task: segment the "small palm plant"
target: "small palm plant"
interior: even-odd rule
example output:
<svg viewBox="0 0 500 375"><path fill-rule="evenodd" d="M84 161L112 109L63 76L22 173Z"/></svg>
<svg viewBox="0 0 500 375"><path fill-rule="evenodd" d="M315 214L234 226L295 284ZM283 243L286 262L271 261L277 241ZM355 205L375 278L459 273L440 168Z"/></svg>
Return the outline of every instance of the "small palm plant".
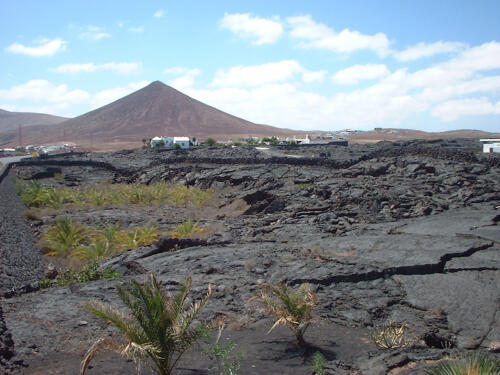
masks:
<svg viewBox="0 0 500 375"><path fill-rule="evenodd" d="M127 284L117 288L119 296L123 302L130 310L130 314L126 315L112 307L97 303L86 307L88 311L106 320L116 327L123 335L126 342L117 342L108 338L97 341L88 351L82 362L81 375L85 374L88 364L97 353L103 350L113 350L123 355L133 359L139 364L146 363L159 375L170 375L177 362L181 357L200 337L207 328L202 325L192 328L192 324L197 315L212 294L211 286L209 286L207 295L200 301L193 304L187 308L186 303L187 297L192 285L192 279L188 278L182 285L180 291L170 300L163 292L155 276L151 275L149 283L141 284L134 280Z"/></svg>
<svg viewBox="0 0 500 375"><path fill-rule="evenodd" d="M83 245L78 248L75 252L75 254L82 259L89 261L100 261L108 258L115 254L116 250L108 240L98 241L92 242L87 245Z"/></svg>
<svg viewBox="0 0 500 375"><path fill-rule="evenodd" d="M317 297L308 284L303 284L295 291L290 288L283 283L280 283L276 285L266 284L260 294L251 298L250 301L255 300L260 303L259 310L277 319L268 333L278 326L283 325L287 326L295 335L298 346L305 346L305 342L303 336L308 327L315 322L312 316L312 311L317 304Z"/></svg>
<svg viewBox="0 0 500 375"><path fill-rule="evenodd" d="M181 239L187 237L205 233L206 229L199 226L197 222L192 222L194 221L190 218L187 220L182 222L178 225L173 228L174 230L168 233L173 238Z"/></svg>
<svg viewBox="0 0 500 375"><path fill-rule="evenodd" d="M56 224L51 227L42 237L44 247L49 250L46 254L50 256L65 257L70 255L81 245L85 238L86 232L84 226L74 223L69 217L65 217L56 221Z"/></svg>
<svg viewBox="0 0 500 375"><path fill-rule="evenodd" d="M157 227L153 225L154 226L149 226L139 227L128 230L122 230L117 233L116 237L117 237L116 241L118 249L135 249L140 246L148 246L152 244L158 240L160 235Z"/></svg>
<svg viewBox="0 0 500 375"><path fill-rule="evenodd" d="M425 375L500 375L500 361L484 355L476 355L465 359L457 360L450 360L442 362L430 369L425 371Z"/></svg>

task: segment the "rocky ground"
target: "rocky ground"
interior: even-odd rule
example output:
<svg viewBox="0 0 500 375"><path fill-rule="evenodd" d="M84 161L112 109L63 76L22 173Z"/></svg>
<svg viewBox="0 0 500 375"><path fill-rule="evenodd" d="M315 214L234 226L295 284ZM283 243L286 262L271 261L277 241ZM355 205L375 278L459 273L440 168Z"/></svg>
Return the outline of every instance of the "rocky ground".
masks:
<svg viewBox="0 0 500 375"><path fill-rule="evenodd" d="M114 287L130 278L143 279L153 271L167 290L175 291L182 279L192 275L194 298L203 296L209 283L216 289L201 317L226 316L230 323L222 339L234 341L243 358L240 374L311 374L311 355L318 350L326 357L328 374L417 374L440 358L470 351L489 351L495 357L500 349L500 156L481 154L477 141L445 141L419 141L348 146L317 146L286 148L206 148L187 152L139 150L100 154L75 154L19 163L9 175L22 179L37 179L44 183L75 186L106 181L116 183L165 181L215 190L216 196L205 208L162 206L93 207L46 210L28 220L23 217L23 208L8 177L0 184L1 226L1 314L0 365L8 372L27 374L76 374L83 354L95 339L117 333L81 308L89 299L119 304ZM118 223L122 226L154 224L166 235L156 244L120 254L105 263L123 273L121 278L38 291L36 281L43 272L45 261L36 246L38 237L61 214L87 224ZM309 349L299 350L285 327L266 334L274 321L256 312L249 300L264 283L281 281L294 286L308 281L318 294L317 325L305 333ZM372 328L390 320L407 323L414 344L406 349L381 350L370 339ZM99 354L88 374L134 374L133 364L111 354ZM167 233L176 224L190 217L209 229L204 236L190 240L169 240ZM206 360L194 347L180 364L177 374L208 374Z"/></svg>

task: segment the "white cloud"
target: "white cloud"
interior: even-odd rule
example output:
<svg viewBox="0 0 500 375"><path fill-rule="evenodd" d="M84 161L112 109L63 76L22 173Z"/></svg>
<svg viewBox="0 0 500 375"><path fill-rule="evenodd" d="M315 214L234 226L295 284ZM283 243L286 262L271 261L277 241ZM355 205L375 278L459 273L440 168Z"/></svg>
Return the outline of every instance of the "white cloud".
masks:
<svg viewBox="0 0 500 375"><path fill-rule="evenodd" d="M442 121L449 122L454 121L463 116L478 115L500 114L500 101L495 104L490 102L488 98L482 97L476 99L476 98L457 100L453 100L442 103L434 108L432 111L432 115L439 117Z"/></svg>
<svg viewBox="0 0 500 375"><path fill-rule="evenodd" d="M137 73L142 69L142 64L137 62L121 62L119 63L111 62L109 63L98 64L92 63L70 64L65 64L61 65L54 69L54 71L60 73L64 73L75 74L83 72L111 71L121 74L132 74Z"/></svg>
<svg viewBox="0 0 500 375"><path fill-rule="evenodd" d="M133 33L140 33L144 32L144 27L142 26L138 26L136 27L132 27L128 28L128 32L129 31Z"/></svg>
<svg viewBox="0 0 500 375"><path fill-rule="evenodd" d="M305 69L302 73L302 80L306 83L319 82L323 82L328 72L327 70L315 71L305 71Z"/></svg>
<svg viewBox="0 0 500 375"><path fill-rule="evenodd" d="M103 90L93 94L90 100L90 108L95 109L108 104L123 97L132 93L150 84L150 81L142 81L138 82L133 82L123 87L119 87Z"/></svg>
<svg viewBox="0 0 500 375"><path fill-rule="evenodd" d="M338 33L326 25L315 22L309 14L305 16L290 17L286 20L291 28L290 36L296 39L303 40L297 45L302 48L311 48L324 49L340 53L350 53L357 50L366 49L375 51L380 56L386 56L389 52L390 41L384 33L379 33L372 35L363 34L355 30L344 29Z"/></svg>
<svg viewBox="0 0 500 375"><path fill-rule="evenodd" d="M285 81L290 79L297 73L303 71L301 66L296 60L283 60L283 61L250 66L237 66L233 67L228 70L217 70L217 71L211 85L217 87L236 87L261 86L266 84Z"/></svg>
<svg viewBox="0 0 500 375"><path fill-rule="evenodd" d="M75 89L71 89L65 84L57 85L45 80L32 80L23 84L15 86L9 89L0 90L0 100L4 102L3 108L7 108L18 111L29 111L72 116L100 107L131 93L149 84L149 81L132 82L125 86L112 88L93 93L83 90ZM74 113L76 108L78 108L79 113Z"/></svg>
<svg viewBox="0 0 500 375"><path fill-rule="evenodd" d="M51 56L57 53L57 52L65 50L67 42L61 39L57 38L52 40L44 40L40 41L37 46L32 47L24 46L23 44L15 43L5 48L6 51L17 54L21 54L38 57L43 56Z"/></svg>
<svg viewBox="0 0 500 375"><path fill-rule="evenodd" d="M179 90L184 90L189 88L193 86L195 79L201 72L199 69L190 69L182 67L171 67L173 68L168 68L164 70L164 74L176 75L177 77L168 81L169 85Z"/></svg>
<svg viewBox="0 0 500 375"><path fill-rule="evenodd" d="M226 70L217 70L211 84L214 87L245 87L260 86L268 84L287 81L293 79L297 74L301 74L303 81L307 83L318 81L322 81L327 73L326 71L317 71L315 72L309 71L303 67L295 60L284 60L282 61L250 66L236 66Z"/></svg>
<svg viewBox="0 0 500 375"><path fill-rule="evenodd" d="M277 20L264 18L253 16L248 13L241 13L227 14L220 20L222 27L228 29L237 35L241 37L253 39L252 44L257 45L269 44L277 42L284 32L282 24Z"/></svg>
<svg viewBox="0 0 500 375"><path fill-rule="evenodd" d="M370 80L386 76L390 73L386 65L382 64L368 64L364 65L355 65L339 71L332 76L333 82L338 84L347 85L357 84L360 80Z"/></svg>
<svg viewBox="0 0 500 375"><path fill-rule="evenodd" d="M492 42L464 50L455 58L412 72L405 68L390 72L385 65L375 65L374 69L358 68L346 71L351 74L336 75L339 80L349 81L379 77L376 82L362 89L344 90L332 95L322 95L307 91L296 78L302 73L305 82L305 74L301 72L302 66L295 60L251 66L242 66L216 72L210 88L199 90L191 87L186 91L190 96L228 112L255 122L296 129L339 129L348 128L369 129L375 126L405 126L404 121L416 114L432 115L445 121L454 121L462 116L478 114L500 114L500 75L479 76L500 67L500 43ZM492 97L491 102L477 95L487 95Z"/></svg>
<svg viewBox="0 0 500 375"><path fill-rule="evenodd" d="M166 12L162 9L158 9L153 15L154 18L160 18L164 17L165 13Z"/></svg>
<svg viewBox="0 0 500 375"><path fill-rule="evenodd" d="M0 90L0 99L12 101L13 100L26 100L38 102L43 102L58 103L56 102L79 103L89 99L90 95L85 90L72 90L67 87L67 85L55 85L46 80L30 80L27 83L15 86L9 89Z"/></svg>
<svg viewBox="0 0 500 375"><path fill-rule="evenodd" d="M91 25L87 25L89 26L84 27L82 32L79 33L79 38L88 40L99 41L99 40L111 37L111 34L105 32L103 28L98 26Z"/></svg>
<svg viewBox="0 0 500 375"><path fill-rule="evenodd" d="M463 50L466 46L466 44L458 42L447 42L439 41L434 43L427 43L421 42L402 51L395 53L396 59L400 61L409 61L416 60L421 58L435 56L433 55L453 52L457 52Z"/></svg>
<svg viewBox="0 0 500 375"><path fill-rule="evenodd" d="M184 73L189 70L189 69L182 67L173 67L165 69L163 73L166 74L180 74Z"/></svg>

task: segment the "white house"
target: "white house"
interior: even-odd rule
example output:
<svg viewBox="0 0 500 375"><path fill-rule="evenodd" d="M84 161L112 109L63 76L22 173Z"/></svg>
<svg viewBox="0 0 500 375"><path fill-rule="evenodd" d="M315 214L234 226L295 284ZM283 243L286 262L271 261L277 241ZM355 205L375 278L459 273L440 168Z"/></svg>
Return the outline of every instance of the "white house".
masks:
<svg viewBox="0 0 500 375"><path fill-rule="evenodd" d="M483 152L486 153L500 153L500 139L479 139L481 140L479 141L483 143Z"/></svg>
<svg viewBox="0 0 500 375"><path fill-rule="evenodd" d="M174 137L173 140L173 144L179 144L182 150L183 149L189 149L190 144L190 140L189 137Z"/></svg>
<svg viewBox="0 0 500 375"><path fill-rule="evenodd" d="M163 141L163 148L169 149L173 148L175 144L179 144L180 148L183 149L189 149L190 141L188 137L155 137L151 139L151 146L152 148L159 147L158 145L162 143Z"/></svg>

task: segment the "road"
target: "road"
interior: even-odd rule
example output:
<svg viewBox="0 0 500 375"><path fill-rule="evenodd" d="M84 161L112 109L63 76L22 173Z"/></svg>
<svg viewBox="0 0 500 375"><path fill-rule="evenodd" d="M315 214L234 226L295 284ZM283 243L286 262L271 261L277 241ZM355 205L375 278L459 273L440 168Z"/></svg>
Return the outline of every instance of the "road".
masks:
<svg viewBox="0 0 500 375"><path fill-rule="evenodd" d="M22 155L24 156L5 157L1 157L0 160L0 175L2 175L4 170L7 166L8 164L19 161L25 158L29 158L32 156L30 155Z"/></svg>

